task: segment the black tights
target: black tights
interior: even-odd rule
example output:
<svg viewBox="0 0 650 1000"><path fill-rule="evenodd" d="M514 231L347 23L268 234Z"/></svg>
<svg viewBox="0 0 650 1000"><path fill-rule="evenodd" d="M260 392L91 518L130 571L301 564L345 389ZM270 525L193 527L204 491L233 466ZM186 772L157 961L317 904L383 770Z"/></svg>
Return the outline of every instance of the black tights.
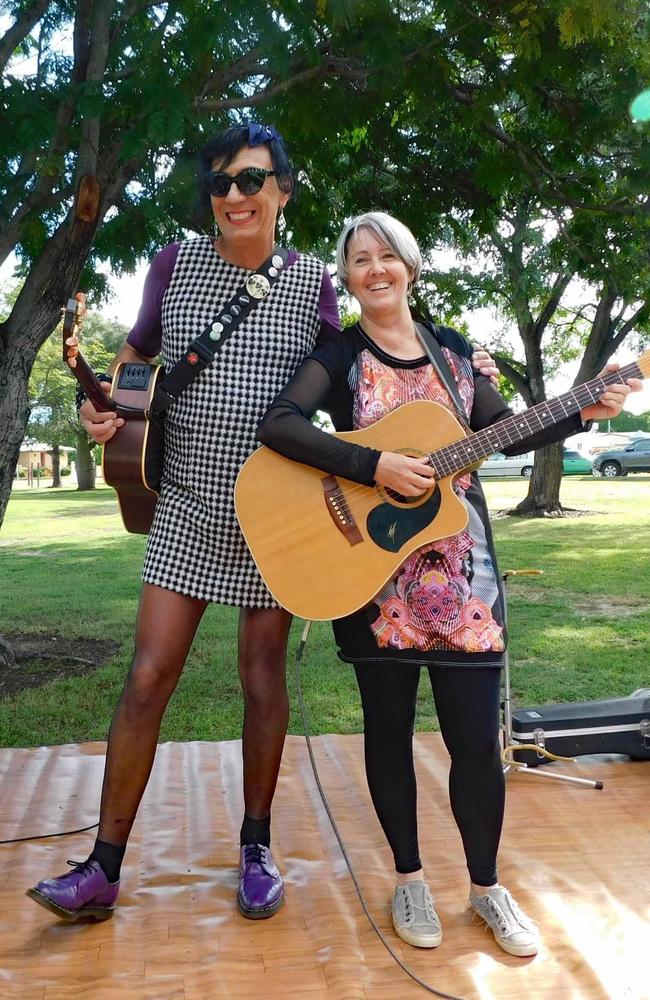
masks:
<svg viewBox="0 0 650 1000"><path fill-rule="evenodd" d="M429 671L441 732L451 758L449 785L451 808L462 838L470 877L474 884L489 886L497 883L496 858L504 813L505 785L500 756L499 731L500 671L495 668L460 667L430 667ZM420 669L401 661L355 664L363 706L366 774L371 795L378 817L393 853L397 873L411 873L422 867L419 854L417 824L417 791L412 745L417 693Z"/></svg>

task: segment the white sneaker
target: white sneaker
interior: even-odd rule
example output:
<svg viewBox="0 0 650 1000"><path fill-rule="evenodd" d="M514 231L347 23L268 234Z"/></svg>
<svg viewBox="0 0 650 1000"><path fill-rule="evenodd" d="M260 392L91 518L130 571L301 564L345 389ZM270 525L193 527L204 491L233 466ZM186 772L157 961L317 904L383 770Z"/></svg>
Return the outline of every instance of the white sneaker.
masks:
<svg viewBox="0 0 650 1000"><path fill-rule="evenodd" d="M539 936L535 925L520 909L508 890L500 886L493 886L487 895L479 896L470 888L470 906L490 927L499 946L506 952L514 956L527 957L537 954L539 947Z"/></svg>
<svg viewBox="0 0 650 1000"><path fill-rule="evenodd" d="M439 918L435 910L432 896L428 885L423 879L396 886L391 906L391 913L394 927L397 934L401 939L416 947L431 948L438 946L442 939L442 931Z"/></svg>

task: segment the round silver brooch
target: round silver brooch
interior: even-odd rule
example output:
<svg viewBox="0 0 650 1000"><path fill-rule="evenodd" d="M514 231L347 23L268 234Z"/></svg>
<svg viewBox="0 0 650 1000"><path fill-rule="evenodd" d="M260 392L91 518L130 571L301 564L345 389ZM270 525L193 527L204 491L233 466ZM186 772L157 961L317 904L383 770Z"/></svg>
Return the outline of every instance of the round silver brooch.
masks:
<svg viewBox="0 0 650 1000"><path fill-rule="evenodd" d="M270 284L268 280L263 274L255 273L249 277L246 283L246 289L251 296L256 299L261 299L267 296L270 290Z"/></svg>
<svg viewBox="0 0 650 1000"><path fill-rule="evenodd" d="M209 336L213 341L217 341L220 339L223 329L223 325L217 321L212 324L211 330Z"/></svg>

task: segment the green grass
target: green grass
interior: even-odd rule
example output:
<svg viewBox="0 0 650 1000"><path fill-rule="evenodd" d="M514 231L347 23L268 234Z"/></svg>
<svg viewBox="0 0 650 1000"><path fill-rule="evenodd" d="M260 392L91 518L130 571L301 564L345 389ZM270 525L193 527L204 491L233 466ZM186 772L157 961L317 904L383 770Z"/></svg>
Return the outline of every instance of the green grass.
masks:
<svg viewBox="0 0 650 1000"><path fill-rule="evenodd" d="M618 696L650 684L650 610L647 603L650 586L650 476L632 476L612 482L577 476L563 480L562 499L566 505L588 511L588 516L543 520L497 518L493 524L500 568L539 567L545 574L537 578L515 578L508 583L513 697L518 704ZM121 650L107 665L86 676L59 680L0 701L0 746L24 746L104 738L129 663L145 539L123 532L112 491L105 489L83 494L64 486L61 490L21 489L13 493L0 538L0 632L42 632L76 637L115 638ZM182 678L166 714L161 735L162 740L229 739L240 736L242 708L236 669L236 610L213 605L205 615ZM303 684L313 732L359 732L363 724L352 670L336 658L329 624L319 623L313 626L303 665ZM492 511L508 508L524 496L528 484L522 480L483 482ZM430 728L434 712L427 683L421 683L418 724ZM289 731L302 732L290 668L292 712ZM291 655L296 648L301 625L292 629Z"/></svg>

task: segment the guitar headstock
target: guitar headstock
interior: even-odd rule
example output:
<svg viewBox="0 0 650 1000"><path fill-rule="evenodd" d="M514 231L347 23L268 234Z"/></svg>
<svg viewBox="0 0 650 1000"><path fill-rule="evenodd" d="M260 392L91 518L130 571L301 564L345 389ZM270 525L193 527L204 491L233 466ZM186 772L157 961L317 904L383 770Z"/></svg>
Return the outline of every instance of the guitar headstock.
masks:
<svg viewBox="0 0 650 1000"><path fill-rule="evenodd" d="M80 331L86 312L86 295L78 291L74 297L69 299L63 317L63 361L71 368L75 368L78 351L77 345Z"/></svg>

